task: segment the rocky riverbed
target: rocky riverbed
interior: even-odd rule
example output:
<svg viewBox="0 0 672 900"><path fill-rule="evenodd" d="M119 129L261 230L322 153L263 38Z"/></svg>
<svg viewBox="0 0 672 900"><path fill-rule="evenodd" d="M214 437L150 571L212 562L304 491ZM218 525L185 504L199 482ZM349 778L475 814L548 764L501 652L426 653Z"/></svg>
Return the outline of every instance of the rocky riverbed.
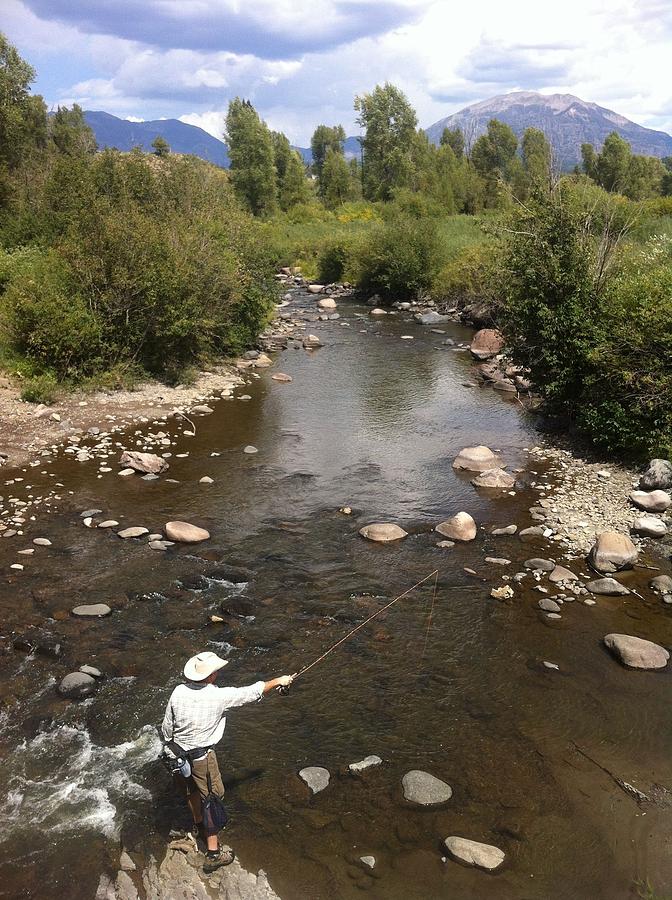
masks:
<svg viewBox="0 0 672 900"><path fill-rule="evenodd" d="M629 498L641 474L586 460L539 438L524 408L530 394L521 372L482 378L483 364L494 374L502 346L482 335L472 353L473 333L428 307L400 304L390 311L354 303L347 286L317 286L309 293L292 272L283 274L287 294L260 345L220 375L228 382L148 410L128 427L104 418L37 450L37 459L3 471L2 526L0 566L2 740L12 762L0 775L4 883L19 896L168 899L179 880L184 897L351 897L364 890L391 899L440 896L448 889L464 898L629 897L638 877L662 887L672 875L665 843L669 825L669 728L664 717L672 631L665 578L670 574L668 537L647 537L631 532L643 511ZM289 694L232 715L221 753L232 819L226 835L241 861L208 880L184 834L185 812L156 763L156 723L185 658L204 645L231 658L227 673L238 684L300 667L421 579L425 584L379 617ZM26 868L21 820L33 822L32 851L40 866ZM586 558L603 531L615 532L617 541ZM669 510L646 512L666 527Z"/></svg>

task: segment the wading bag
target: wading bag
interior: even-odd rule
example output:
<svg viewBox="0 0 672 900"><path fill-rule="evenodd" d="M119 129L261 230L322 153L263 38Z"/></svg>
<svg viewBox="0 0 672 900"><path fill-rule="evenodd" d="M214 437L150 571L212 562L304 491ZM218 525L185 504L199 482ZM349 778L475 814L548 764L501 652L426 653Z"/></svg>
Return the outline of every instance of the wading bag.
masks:
<svg viewBox="0 0 672 900"><path fill-rule="evenodd" d="M228 815L220 798L213 793L211 778L208 770L207 779L208 795L202 801L202 805L203 827L206 835L216 835L220 830L224 828L228 821Z"/></svg>
<svg viewBox="0 0 672 900"><path fill-rule="evenodd" d="M181 774L184 778L188 778L191 774L191 765L188 751L183 750L178 744L173 741L168 741L164 746L160 757L162 761L171 775Z"/></svg>

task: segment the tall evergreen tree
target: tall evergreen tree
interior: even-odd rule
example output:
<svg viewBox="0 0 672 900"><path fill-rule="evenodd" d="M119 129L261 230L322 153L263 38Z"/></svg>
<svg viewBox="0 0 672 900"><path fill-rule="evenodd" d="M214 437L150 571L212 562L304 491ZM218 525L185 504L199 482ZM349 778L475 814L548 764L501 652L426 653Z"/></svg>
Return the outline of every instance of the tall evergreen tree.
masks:
<svg viewBox="0 0 672 900"><path fill-rule="evenodd" d="M363 193L367 200L389 200L395 188L406 187L411 183L413 175L412 145L417 125L417 116L404 93L392 84L386 83L382 86L377 85L371 94L357 95L354 106L358 114L357 122L366 132L361 140L363 151Z"/></svg>
<svg viewBox="0 0 672 900"><path fill-rule="evenodd" d="M259 216L272 214L277 209L277 192L273 145L270 131L249 101L236 98L229 103L227 118L225 138L227 142L230 160L230 174L233 186L237 195L253 214Z"/></svg>
<svg viewBox="0 0 672 900"><path fill-rule="evenodd" d="M35 77L35 71L19 54L15 47L9 42L4 34L0 31L0 168L4 167L10 170L19 164L27 153L36 148L43 148L46 142L46 108L41 97L30 95L30 87Z"/></svg>

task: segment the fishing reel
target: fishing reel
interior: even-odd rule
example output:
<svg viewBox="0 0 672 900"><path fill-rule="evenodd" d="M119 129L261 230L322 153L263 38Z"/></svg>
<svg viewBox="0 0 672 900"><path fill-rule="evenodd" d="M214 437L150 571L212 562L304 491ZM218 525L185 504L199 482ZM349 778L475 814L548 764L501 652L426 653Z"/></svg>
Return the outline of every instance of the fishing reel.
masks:
<svg viewBox="0 0 672 900"><path fill-rule="evenodd" d="M290 690L290 686L286 685L288 686L280 686L276 688L277 693L282 696L284 696L288 695Z"/></svg>

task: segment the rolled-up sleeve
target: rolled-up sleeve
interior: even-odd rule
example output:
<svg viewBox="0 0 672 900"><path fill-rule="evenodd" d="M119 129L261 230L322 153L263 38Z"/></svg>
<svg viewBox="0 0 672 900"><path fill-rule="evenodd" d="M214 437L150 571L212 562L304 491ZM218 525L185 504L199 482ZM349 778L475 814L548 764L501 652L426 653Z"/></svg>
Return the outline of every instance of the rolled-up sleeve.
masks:
<svg viewBox="0 0 672 900"><path fill-rule="evenodd" d="M227 710L260 700L264 694L265 681L259 681L251 685L238 688L234 687L228 687L218 688L218 699L221 704L222 713L226 712Z"/></svg>

